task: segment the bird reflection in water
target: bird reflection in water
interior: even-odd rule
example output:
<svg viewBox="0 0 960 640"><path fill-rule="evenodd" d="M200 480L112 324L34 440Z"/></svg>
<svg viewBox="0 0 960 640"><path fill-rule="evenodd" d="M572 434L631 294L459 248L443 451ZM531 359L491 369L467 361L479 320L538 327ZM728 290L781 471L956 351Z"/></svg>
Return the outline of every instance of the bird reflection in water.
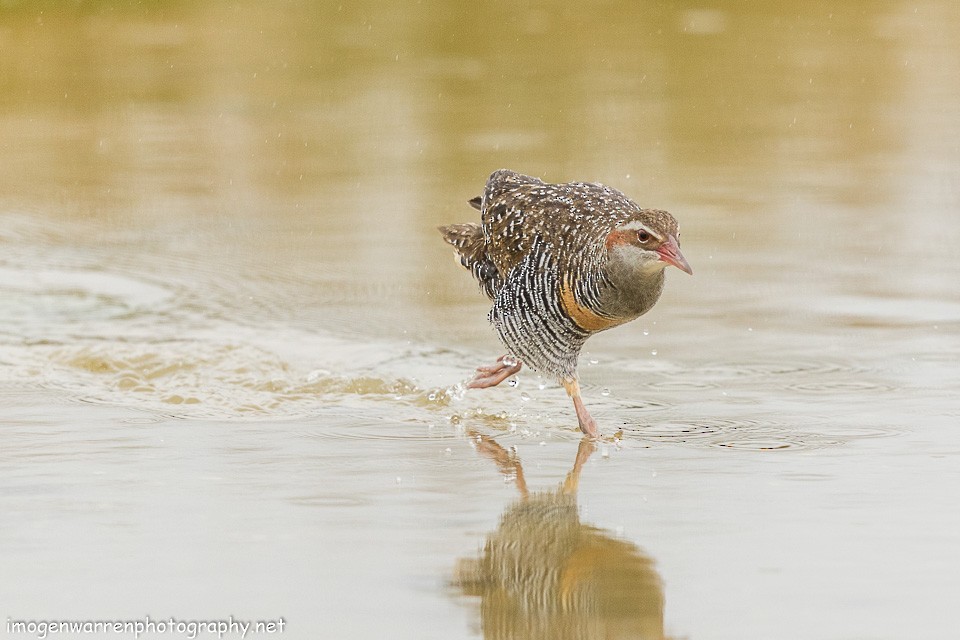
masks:
<svg viewBox="0 0 960 640"><path fill-rule="evenodd" d="M497 529L489 534L480 557L460 560L456 569L455 582L463 594L479 598L480 619L484 640L527 639L608 639L665 640L663 625L664 599L662 585L652 559L635 545L580 521L576 495L582 468L595 449L589 438L582 439L572 469L557 490L531 493L526 486L521 463L493 439L473 432L469 434L482 455L493 460L504 475L514 479L521 496L504 511Z"/></svg>

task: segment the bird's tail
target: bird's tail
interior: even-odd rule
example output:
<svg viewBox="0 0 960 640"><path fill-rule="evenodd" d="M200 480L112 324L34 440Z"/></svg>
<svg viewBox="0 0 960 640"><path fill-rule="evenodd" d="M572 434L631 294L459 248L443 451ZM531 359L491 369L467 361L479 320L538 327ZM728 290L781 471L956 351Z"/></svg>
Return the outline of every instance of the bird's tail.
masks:
<svg viewBox="0 0 960 640"><path fill-rule="evenodd" d="M453 246L460 264L470 271L478 281L482 290L489 298L493 299L500 284L500 278L497 270L486 251L486 245L481 226L476 223L463 223L444 226L438 228L446 242Z"/></svg>

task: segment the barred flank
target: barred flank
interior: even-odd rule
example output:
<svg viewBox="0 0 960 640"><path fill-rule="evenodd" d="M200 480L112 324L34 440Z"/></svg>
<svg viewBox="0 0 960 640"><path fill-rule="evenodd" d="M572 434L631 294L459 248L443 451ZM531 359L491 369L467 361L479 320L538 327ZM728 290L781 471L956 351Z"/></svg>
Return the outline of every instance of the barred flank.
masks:
<svg viewBox="0 0 960 640"><path fill-rule="evenodd" d="M542 373L555 376L559 379L576 378L576 368L580 350L590 334L579 328L563 311L559 305L559 280L554 262L546 245L538 239L524 260L511 271L496 296L489 318L506 347L525 364Z"/></svg>

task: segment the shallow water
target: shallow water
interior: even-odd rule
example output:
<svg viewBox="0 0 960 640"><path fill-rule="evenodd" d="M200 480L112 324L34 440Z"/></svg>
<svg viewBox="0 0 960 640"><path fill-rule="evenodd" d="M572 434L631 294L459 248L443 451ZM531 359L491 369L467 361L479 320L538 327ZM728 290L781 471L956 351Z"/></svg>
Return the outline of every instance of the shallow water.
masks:
<svg viewBox="0 0 960 640"><path fill-rule="evenodd" d="M778 7L593 4L565 7L285 3L282 12L253 3L84 3L67 10L41 2L0 6L0 416L0 617L16 620L284 619L293 638L956 638L960 589L960 366L960 8L946 0L807 4ZM632 324L591 339L580 363L585 400L610 438L592 448L582 445L563 389L524 370L513 387L464 392L471 370L502 353L485 319L488 305L437 235L436 225L475 218L467 201L500 166L556 180L596 180L677 215L694 278L674 270L658 307ZM0 637L28 636L0 625Z"/></svg>

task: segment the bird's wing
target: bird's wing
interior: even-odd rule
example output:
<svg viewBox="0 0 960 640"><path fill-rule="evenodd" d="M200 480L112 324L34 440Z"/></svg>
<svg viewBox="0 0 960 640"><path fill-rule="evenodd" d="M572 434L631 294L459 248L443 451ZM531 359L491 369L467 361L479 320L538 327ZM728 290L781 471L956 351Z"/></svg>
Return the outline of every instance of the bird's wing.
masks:
<svg viewBox="0 0 960 640"><path fill-rule="evenodd" d="M489 256L501 274L508 273L527 256L536 237L542 216L541 203L536 196L536 189L545 185L540 179L503 169L493 173L487 181L482 198L481 209L482 226Z"/></svg>
<svg viewBox="0 0 960 640"><path fill-rule="evenodd" d="M482 226L489 256L500 272L505 275L530 252L535 240L540 237L556 258L556 267L562 275L581 269L585 260L593 271L598 269L605 255L604 240L613 227L629 218L639 207L620 192L600 184L574 182L561 184L548 184L536 178L501 169L490 176L483 195L481 205Z"/></svg>

